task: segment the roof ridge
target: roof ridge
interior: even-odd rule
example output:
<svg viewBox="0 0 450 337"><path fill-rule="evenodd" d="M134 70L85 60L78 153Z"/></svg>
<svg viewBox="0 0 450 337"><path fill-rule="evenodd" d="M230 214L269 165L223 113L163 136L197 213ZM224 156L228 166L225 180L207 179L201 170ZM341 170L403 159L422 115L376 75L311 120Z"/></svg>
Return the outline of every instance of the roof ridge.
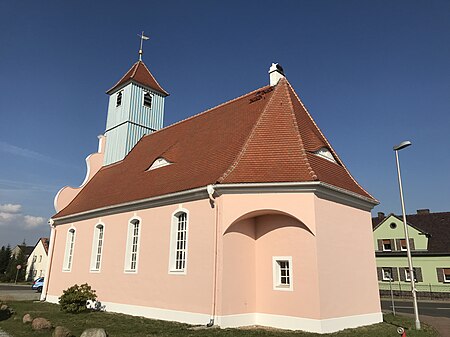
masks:
<svg viewBox="0 0 450 337"><path fill-rule="evenodd" d="M226 105L234 102L245 97L246 96L250 95L264 88L268 87L270 86L264 86L247 93L230 100L208 109L193 115L181 120L155 131L150 134L148 134L144 135L141 139L156 134L190 120L198 117L201 115L211 112L213 110Z"/></svg>
<svg viewBox="0 0 450 337"><path fill-rule="evenodd" d="M301 150L300 151L303 158L304 156L304 161L305 161L309 170L310 175L313 180L317 180L318 178L317 174L316 174L311 165L306 154L306 152L301 134L300 133L296 117L295 116L294 107L292 102L291 95L290 96L288 91L287 93L288 101L291 108L291 116L293 120L293 124L298 136ZM289 81L286 79L281 79L282 83L286 86L286 90L288 90Z"/></svg>
<svg viewBox="0 0 450 337"><path fill-rule="evenodd" d="M305 111L307 115L310 119L319 132L330 149L337 158L342 166L353 181L361 190L367 193L373 200L378 201L375 197L374 197L361 186L354 178L349 171L345 165L331 145L328 140L324 135L321 130L312 117L308 110L291 85L287 80L287 83L295 96Z"/></svg>
<svg viewBox="0 0 450 337"><path fill-rule="evenodd" d="M245 152L248 147L250 142L253 138L255 131L260 124L261 121L266 112L268 107L272 101L275 95L279 89L278 85L275 85L275 87L274 91L269 100L266 104L263 111L261 112L248 137L235 159L228 169L217 179L217 182L221 183L222 182L230 175L237 166L242 158Z"/></svg>
<svg viewBox="0 0 450 337"><path fill-rule="evenodd" d="M144 67L148 72L152 78L158 86L163 92L164 93L168 96L169 96L169 93L165 91L153 75L145 64L144 62L140 61Z"/></svg>
<svg viewBox="0 0 450 337"><path fill-rule="evenodd" d="M136 74L139 67L142 62L140 61L138 61L133 65L134 69L130 77L130 79L133 79Z"/></svg>

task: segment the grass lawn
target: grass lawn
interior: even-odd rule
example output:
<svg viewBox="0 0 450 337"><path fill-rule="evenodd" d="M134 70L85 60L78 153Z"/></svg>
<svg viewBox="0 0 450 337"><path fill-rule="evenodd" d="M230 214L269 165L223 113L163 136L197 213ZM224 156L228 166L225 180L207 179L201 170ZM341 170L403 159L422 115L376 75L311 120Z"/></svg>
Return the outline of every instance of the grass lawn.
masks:
<svg viewBox="0 0 450 337"><path fill-rule="evenodd" d="M353 337L373 337L398 336L396 330L398 325L407 328L407 337L434 337L439 336L432 327L424 325L421 331L413 330L414 324L413 320L399 316L394 317L390 313L384 316L385 322L367 327L346 330L331 334L322 335L303 332L286 331L271 329L218 329L214 328L194 330L189 325L118 314L102 312L92 312L77 314L69 314L61 312L58 305L47 303L23 301L8 303L17 313L7 320L0 321L0 328L16 337L28 337L32 336L51 337L51 331L45 332L32 332L30 324L22 324L22 318L25 313L29 313L33 317L43 317L49 319L54 326L62 325L69 329L76 336L80 336L84 329L95 327L105 328L110 337L129 336L137 337L158 336L191 336L195 337L210 336L236 336L240 337L261 336L280 336L285 337L296 336L301 337L324 336Z"/></svg>

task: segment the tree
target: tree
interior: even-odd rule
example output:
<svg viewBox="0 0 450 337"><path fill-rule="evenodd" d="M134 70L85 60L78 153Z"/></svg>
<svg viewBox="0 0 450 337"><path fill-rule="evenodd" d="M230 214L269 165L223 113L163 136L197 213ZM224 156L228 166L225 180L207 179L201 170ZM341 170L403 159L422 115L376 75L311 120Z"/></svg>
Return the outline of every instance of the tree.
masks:
<svg viewBox="0 0 450 337"><path fill-rule="evenodd" d="M16 280L16 274L17 276L17 281L24 281L25 277L27 262L26 256L22 250L19 250L19 252L16 257L12 257L9 262L6 272L6 281L13 282ZM21 264L21 268L18 273L17 271L17 266Z"/></svg>
<svg viewBox="0 0 450 337"><path fill-rule="evenodd" d="M11 259L11 249L9 245L7 247L3 246L1 247L0 252L0 280L2 280L4 278L5 274L6 271Z"/></svg>

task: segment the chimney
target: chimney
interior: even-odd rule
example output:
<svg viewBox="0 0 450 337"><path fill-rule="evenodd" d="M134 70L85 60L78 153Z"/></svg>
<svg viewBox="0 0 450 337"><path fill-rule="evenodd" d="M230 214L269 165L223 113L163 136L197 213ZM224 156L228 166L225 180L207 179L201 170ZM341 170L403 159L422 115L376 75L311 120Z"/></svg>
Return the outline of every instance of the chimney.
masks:
<svg viewBox="0 0 450 337"><path fill-rule="evenodd" d="M418 215L429 214L430 214L430 209L418 209L417 212Z"/></svg>
<svg viewBox="0 0 450 337"><path fill-rule="evenodd" d="M284 71L282 67L277 63L272 63L272 64L269 70L270 82L270 86L272 86L276 85L281 78L285 78Z"/></svg>
<svg viewBox="0 0 450 337"><path fill-rule="evenodd" d="M382 212L378 212L378 219L384 219L385 218L385 214Z"/></svg>

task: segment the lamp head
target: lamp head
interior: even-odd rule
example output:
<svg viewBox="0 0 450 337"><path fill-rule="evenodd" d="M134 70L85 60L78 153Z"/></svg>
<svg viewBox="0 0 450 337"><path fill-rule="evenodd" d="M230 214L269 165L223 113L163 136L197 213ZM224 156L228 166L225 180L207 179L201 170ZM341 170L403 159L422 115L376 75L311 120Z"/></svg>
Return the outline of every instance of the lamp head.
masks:
<svg viewBox="0 0 450 337"><path fill-rule="evenodd" d="M413 144L409 141L404 141L402 142L398 145L394 146L393 149L394 151L398 151L411 145Z"/></svg>

